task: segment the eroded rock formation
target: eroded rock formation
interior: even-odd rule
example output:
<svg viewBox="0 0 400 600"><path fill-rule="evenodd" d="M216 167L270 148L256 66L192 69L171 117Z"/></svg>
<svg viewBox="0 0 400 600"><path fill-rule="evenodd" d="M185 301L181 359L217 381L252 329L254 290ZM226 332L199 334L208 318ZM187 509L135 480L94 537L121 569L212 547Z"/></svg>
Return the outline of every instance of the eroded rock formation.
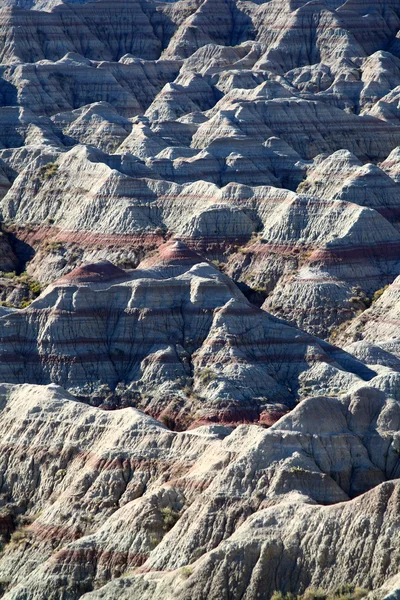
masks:
<svg viewBox="0 0 400 600"><path fill-rule="evenodd" d="M0 540L0 595L7 600L256 600L270 600L274 591L327 600L327 594L350 584L373 600L400 598L399 512L400 396L400 1L396 0L169 0L0 0Z"/></svg>

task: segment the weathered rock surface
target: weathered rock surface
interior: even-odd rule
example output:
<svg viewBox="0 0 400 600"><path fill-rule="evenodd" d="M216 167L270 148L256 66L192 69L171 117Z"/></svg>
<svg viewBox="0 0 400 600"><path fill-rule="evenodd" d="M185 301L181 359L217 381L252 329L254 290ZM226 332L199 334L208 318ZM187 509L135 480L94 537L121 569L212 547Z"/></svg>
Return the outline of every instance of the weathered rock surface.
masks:
<svg viewBox="0 0 400 600"><path fill-rule="evenodd" d="M310 588L334 589L347 584L368 588L371 600L399 599L400 307L400 4L398 0L185 0L160 2L155 0L0 0L0 487L0 595L7 600L132 600L270 600L274 590L316 598Z"/></svg>
<svg viewBox="0 0 400 600"><path fill-rule="evenodd" d="M398 356L400 335L399 324L400 299L399 288L400 278L397 278L392 284L385 289L380 290L379 296L372 306L351 323L347 329L343 331L343 339L357 341L363 340L379 346Z"/></svg>
<svg viewBox="0 0 400 600"><path fill-rule="evenodd" d="M372 208L376 210L392 223L397 224L400 216L400 187L396 181L375 165L371 164L363 164L353 155L347 151L340 151L317 163L315 167L309 170L307 178L300 184L298 191L310 193L328 199L335 199L358 204Z"/></svg>
<svg viewBox="0 0 400 600"><path fill-rule="evenodd" d="M3 386L0 426L6 433L2 443L7 449L7 508L12 517L23 515L29 524L7 544L0 562L1 571L10 578L11 588L4 598L77 598L113 577L116 581L90 593L87 598L176 597L217 598L228 588L238 599L244 584L248 599L280 589L297 592L312 586L334 587L354 579L358 585L376 588L397 571L398 482L385 481L397 477L399 404L375 389L364 388L338 399L323 397L308 399L268 430L245 425L232 431L222 427L202 427L190 432L174 433L132 408L110 413L78 403L59 387ZM12 483L10 465L26 464L25 484ZM257 576L263 561L269 561L262 578ZM359 536L363 535L362 551L355 554ZM391 549L390 567L386 561L388 544ZM24 578L15 585L19 572ZM40 516L31 513L40 508Z"/></svg>
<svg viewBox="0 0 400 600"><path fill-rule="evenodd" d="M392 537L393 524L398 522L398 484L384 484L357 500L327 508L316 507L305 503L302 497L290 496L280 505L261 510L248 520L221 546L185 569L178 569L167 575L153 574L124 577L96 591L84 595L85 600L119 598L124 600L138 595L145 600L155 599L162 596L171 600L177 598L216 599L221 597L221 590L229 588L235 599L257 597L261 592L271 595L276 587L287 590L305 589L310 583L314 585L330 585L322 574L327 563L333 566L337 575L336 583L349 579L362 583L375 581L370 571L363 570L363 565L385 555L388 547L394 543L394 562L398 562L397 549L397 539ZM363 543L361 555L352 571L346 570L359 545L353 546L355 533L366 526L369 533ZM238 579L250 582L243 587L236 584ZM301 567L295 558L299 553L303 558ZM5 596L11 598L23 598L16 593ZM289 583L296 580L304 582L302 586ZM274 578L267 588L269 577Z"/></svg>
<svg viewBox="0 0 400 600"><path fill-rule="evenodd" d="M319 363L330 364L330 373L318 384L328 390L343 368L355 382L370 379L375 373L339 351L273 317L251 305L229 279L179 242L170 242L162 248L159 259L153 259L147 266L128 273L107 262L78 268L51 286L24 311L4 309L0 321L0 379L7 382L56 383L80 395L102 400L102 386L115 396L115 402L128 401L157 415L168 414L179 422L198 420L234 422L257 420L269 404L293 405L307 376Z"/></svg>

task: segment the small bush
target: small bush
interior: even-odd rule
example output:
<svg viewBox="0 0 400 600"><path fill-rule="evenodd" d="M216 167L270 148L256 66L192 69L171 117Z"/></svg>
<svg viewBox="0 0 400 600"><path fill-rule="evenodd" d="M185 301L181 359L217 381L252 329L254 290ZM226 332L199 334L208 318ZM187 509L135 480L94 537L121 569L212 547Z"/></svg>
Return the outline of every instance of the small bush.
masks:
<svg viewBox="0 0 400 600"><path fill-rule="evenodd" d="M350 326L352 320L348 320L343 322L338 326L337 327L332 329L330 335L329 341L334 344L335 342L346 329Z"/></svg>
<svg viewBox="0 0 400 600"><path fill-rule="evenodd" d="M291 473L306 473L309 472L305 469L299 466L292 466L290 470Z"/></svg>
<svg viewBox="0 0 400 600"><path fill-rule="evenodd" d="M13 280L17 278L16 272L14 271L10 272L2 272L1 275L4 278L8 279L12 279Z"/></svg>
<svg viewBox="0 0 400 600"><path fill-rule="evenodd" d="M297 596L289 592L285 594L285 593L278 591L274 591L271 600L298 600Z"/></svg>
<svg viewBox="0 0 400 600"><path fill-rule="evenodd" d="M20 303L19 306L20 309L24 309L28 307L29 307L32 302L32 300L24 298Z"/></svg>
<svg viewBox="0 0 400 600"><path fill-rule="evenodd" d="M388 284L380 289L374 292L373 296L372 297L372 304L379 300L380 298L388 288L389 286Z"/></svg>
<svg viewBox="0 0 400 600"><path fill-rule="evenodd" d="M344 584L335 590L328 596L328 600L334 600L336 599L341 600L358 600L364 597L368 594L368 590L354 586L354 584Z"/></svg>
<svg viewBox="0 0 400 600"><path fill-rule="evenodd" d="M155 534L151 534L149 540L151 549L153 549L158 546L162 539L163 538Z"/></svg>
<svg viewBox="0 0 400 600"><path fill-rule="evenodd" d="M189 578L192 574L193 572L193 568L189 566L185 566L180 569L180 575L185 579Z"/></svg>
<svg viewBox="0 0 400 600"><path fill-rule="evenodd" d="M289 592L287 594L280 591L275 591L272 595L271 600L359 600L364 597L369 593L366 589L357 587L352 584L344 584L335 590L330 592L320 589L308 588L303 595L295 595Z"/></svg>
<svg viewBox="0 0 400 600"><path fill-rule="evenodd" d="M10 543L14 545L19 545L26 542L30 539L30 534L27 528L21 528L13 532L10 539Z"/></svg>
<svg viewBox="0 0 400 600"><path fill-rule="evenodd" d="M297 189L297 193L300 194L304 194L308 192L312 187L312 185L311 183L307 181L304 181L300 183Z"/></svg>
<svg viewBox="0 0 400 600"><path fill-rule="evenodd" d="M161 509L161 513L163 522L163 530L166 532L172 529L177 522L179 518L179 513L173 510L173 509L169 507L165 507Z"/></svg>
<svg viewBox="0 0 400 600"><path fill-rule="evenodd" d="M56 254L60 250L63 248L63 244L61 242L57 241L49 241L44 244L43 249L46 253L52 254Z"/></svg>
<svg viewBox="0 0 400 600"><path fill-rule="evenodd" d="M203 385L207 385L213 381L217 378L216 374L209 368L204 368L200 373L198 377L201 384Z"/></svg>
<svg viewBox="0 0 400 600"><path fill-rule="evenodd" d="M309 588L304 594L302 598L302 600L327 600L328 595L324 590L320 589Z"/></svg>
<svg viewBox="0 0 400 600"><path fill-rule="evenodd" d="M135 259L131 257L132 258L127 257L123 257L115 262L116 266L117 266L121 268L135 268L136 264Z"/></svg>
<svg viewBox="0 0 400 600"><path fill-rule="evenodd" d="M42 181L46 181L52 178L56 175L58 169L58 165L55 163L49 163L45 165L44 165L38 169L38 176Z"/></svg>

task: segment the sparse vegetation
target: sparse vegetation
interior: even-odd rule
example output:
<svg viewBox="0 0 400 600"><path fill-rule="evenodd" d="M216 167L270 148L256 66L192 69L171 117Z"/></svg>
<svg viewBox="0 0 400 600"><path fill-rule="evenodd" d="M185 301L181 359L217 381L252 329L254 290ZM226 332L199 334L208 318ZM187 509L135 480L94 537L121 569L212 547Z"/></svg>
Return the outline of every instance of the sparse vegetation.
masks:
<svg viewBox="0 0 400 600"><path fill-rule="evenodd" d="M47 241L43 246L43 250L47 253L51 254L55 254L59 252L63 247L63 246L62 242L58 241Z"/></svg>
<svg viewBox="0 0 400 600"><path fill-rule="evenodd" d="M351 288L351 293L352 291L353 295L348 301L352 304L358 304L362 310L368 309L371 305L371 300L359 286L358 286Z"/></svg>
<svg viewBox="0 0 400 600"><path fill-rule="evenodd" d="M331 330L329 342L334 343L340 336L349 326L351 324L351 320L346 320L348 321L345 321L335 328Z"/></svg>
<svg viewBox="0 0 400 600"><path fill-rule="evenodd" d="M223 262L218 261L217 259L213 259L212 261L211 259L211 264L213 264L218 270L223 271L224 266L225 266Z"/></svg>
<svg viewBox="0 0 400 600"><path fill-rule="evenodd" d="M40 295L42 288L40 282L31 277L28 273L24 272L19 275L18 276L15 271L12 272L0 272L0 277L4 279L9 279L17 286L23 286L25 294L18 304L14 304L7 301L0 302L1 306L12 308L25 308L30 305L33 300Z"/></svg>
<svg viewBox="0 0 400 600"><path fill-rule="evenodd" d="M56 175L58 169L58 165L55 163L51 162L44 165L38 169L38 176L40 180L45 181L46 181L52 178Z"/></svg>
<svg viewBox="0 0 400 600"><path fill-rule="evenodd" d="M118 148L121 144L121 140L112 140L114 141L110 141L107 145L107 152L110 154L114 154Z"/></svg>
<svg viewBox="0 0 400 600"><path fill-rule="evenodd" d="M193 572L193 568L189 566L185 566L180 569L180 575L185 579L189 578L192 574Z"/></svg>
<svg viewBox="0 0 400 600"><path fill-rule="evenodd" d="M136 268L137 264L137 260L132 256L128 257L123 257L115 261L115 265L123 269L132 269Z"/></svg>
<svg viewBox="0 0 400 600"><path fill-rule="evenodd" d="M169 507L165 507L160 510L162 516L163 522L163 530L166 532L172 529L177 522L179 518L179 513L171 508Z"/></svg>
<svg viewBox="0 0 400 600"><path fill-rule="evenodd" d="M172 431L175 429L175 418L171 415L167 414L163 414L159 416L159 421Z"/></svg>
<svg viewBox="0 0 400 600"><path fill-rule="evenodd" d="M308 471L302 467L298 466L292 466L290 470L291 473L307 473Z"/></svg>
<svg viewBox="0 0 400 600"><path fill-rule="evenodd" d="M15 545L19 545L28 542L31 536L31 535L28 528L26 527L21 527L23 528L16 529L12 534L10 540L10 544Z"/></svg>
<svg viewBox="0 0 400 600"><path fill-rule="evenodd" d="M380 298L389 287L389 285L387 285L383 287L374 292L371 303L374 304L377 300L381 299Z"/></svg>
<svg viewBox="0 0 400 600"><path fill-rule="evenodd" d="M368 590L356 586L352 584L345 584L333 591L326 591L319 588L318 589L310 588L302 595L296 595L289 592L285 593L279 591L275 591L270 600L359 600L368 594Z"/></svg>
<svg viewBox="0 0 400 600"><path fill-rule="evenodd" d="M311 387L303 387L305 388L300 388L298 393L301 398L307 397L311 395L313 391Z"/></svg>
<svg viewBox="0 0 400 600"><path fill-rule="evenodd" d="M260 294L264 296L267 296L268 293L266 287L262 286L256 286L251 288L251 290L255 293Z"/></svg>
<svg viewBox="0 0 400 600"><path fill-rule="evenodd" d="M205 386L214 381L217 377L213 370L209 368L204 368L200 373L198 377L201 384Z"/></svg>
<svg viewBox="0 0 400 600"><path fill-rule="evenodd" d="M156 535L154 532L153 534L151 534L149 539L150 543L151 549L153 549L161 542L162 538L160 535Z"/></svg>
<svg viewBox="0 0 400 600"><path fill-rule="evenodd" d="M32 300L25 298L23 299L22 299L19 305L20 310L21 309L24 309L28 307L29 307L32 302Z"/></svg>
<svg viewBox="0 0 400 600"><path fill-rule="evenodd" d="M306 181L301 182L299 185L297 189L297 193L300 194L305 194L310 191L310 190L312 187L311 183L305 180Z"/></svg>

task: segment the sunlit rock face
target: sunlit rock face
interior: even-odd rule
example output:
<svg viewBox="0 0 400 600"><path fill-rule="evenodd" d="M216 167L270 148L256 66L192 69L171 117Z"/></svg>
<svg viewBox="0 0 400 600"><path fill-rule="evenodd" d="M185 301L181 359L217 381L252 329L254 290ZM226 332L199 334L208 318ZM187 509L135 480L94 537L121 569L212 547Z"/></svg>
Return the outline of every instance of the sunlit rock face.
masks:
<svg viewBox="0 0 400 600"><path fill-rule="evenodd" d="M277 319L249 303L232 281L180 242L170 242L161 248L159 256L128 273L107 261L78 268L50 286L31 306L22 311L6 309L0 317L2 335L1 340L0 379L14 383L27 382L41 384L56 383L80 396L98 397L103 385L113 391L123 387L132 404L158 415L166 413L179 422L186 418L190 422L201 420L223 422L258 421L266 410L287 411L302 394L301 384L317 368L327 371L320 383L329 391L345 367L348 378L361 384L376 373L335 348Z"/></svg>
<svg viewBox="0 0 400 600"><path fill-rule="evenodd" d="M399 599L400 595L399 515L400 333L400 2L396 0L168 0L0 0L0 575L0 596L8 600L271 600L274 591L289 594L274 600L315 600L316 588L319 600Z"/></svg>

